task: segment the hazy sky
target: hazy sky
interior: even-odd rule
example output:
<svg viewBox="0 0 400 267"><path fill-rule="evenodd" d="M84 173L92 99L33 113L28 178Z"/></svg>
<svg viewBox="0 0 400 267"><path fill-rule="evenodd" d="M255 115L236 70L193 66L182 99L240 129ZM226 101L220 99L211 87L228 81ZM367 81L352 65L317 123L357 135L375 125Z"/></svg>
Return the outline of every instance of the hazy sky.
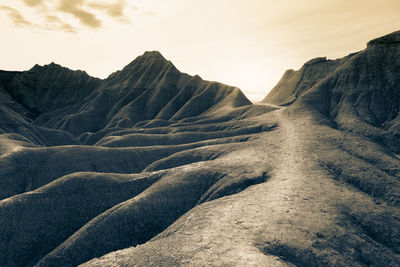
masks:
<svg viewBox="0 0 400 267"><path fill-rule="evenodd" d="M331 58L341 57L364 48L368 40L400 29L400 0L210 0L27 0L0 0L0 69L9 70L27 70L37 63L42 65L54 62L73 69L83 69L93 76L104 78L113 72L123 67L147 50L158 50L180 70L193 75L198 74L205 79L218 81L241 88L251 101L260 101L276 83L286 69L298 69L305 61L320 56Z"/></svg>

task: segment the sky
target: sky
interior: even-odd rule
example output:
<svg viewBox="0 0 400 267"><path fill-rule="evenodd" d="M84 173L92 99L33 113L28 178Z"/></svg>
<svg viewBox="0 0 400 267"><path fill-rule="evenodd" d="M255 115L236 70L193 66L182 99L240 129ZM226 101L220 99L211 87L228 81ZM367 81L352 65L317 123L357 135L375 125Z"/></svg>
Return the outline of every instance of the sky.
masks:
<svg viewBox="0 0 400 267"><path fill-rule="evenodd" d="M333 59L364 49L369 40L400 29L400 0L216 0L19 0L0 0L0 70L27 70L36 64L44 65L54 62L74 70L80 69L95 77L105 78L114 71L121 69L135 58L147 51L158 50L181 71L193 75L198 74L204 79L220 82L239 87L251 101L255 102L263 99L279 80L286 69L299 69L307 60L322 56Z"/></svg>

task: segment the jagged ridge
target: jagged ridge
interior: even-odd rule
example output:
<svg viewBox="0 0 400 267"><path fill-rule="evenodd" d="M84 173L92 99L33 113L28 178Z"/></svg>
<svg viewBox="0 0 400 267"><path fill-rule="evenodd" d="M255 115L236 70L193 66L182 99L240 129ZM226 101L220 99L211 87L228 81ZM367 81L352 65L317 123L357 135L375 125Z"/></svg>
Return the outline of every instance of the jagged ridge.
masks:
<svg viewBox="0 0 400 267"><path fill-rule="evenodd" d="M204 81L198 76L191 77L178 71L172 63L164 58L158 51L144 53L120 71L114 73L104 80L93 78L82 71L72 71L53 63L42 67L37 65L27 72L17 73L9 73L3 72L4 79L7 83L6 90L14 101L23 107L24 112L17 110L21 116L27 115L34 120L34 125L69 132L77 137L85 132L95 132L109 127L128 128L143 120L158 119L174 121L185 118L199 115L205 112L211 112L221 108L232 108L252 104L239 89L215 82Z"/></svg>

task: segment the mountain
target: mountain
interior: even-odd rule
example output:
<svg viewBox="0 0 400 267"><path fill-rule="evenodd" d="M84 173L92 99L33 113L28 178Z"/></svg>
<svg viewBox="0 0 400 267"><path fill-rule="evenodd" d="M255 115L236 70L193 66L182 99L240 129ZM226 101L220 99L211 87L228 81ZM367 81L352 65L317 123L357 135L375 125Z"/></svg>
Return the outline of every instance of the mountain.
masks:
<svg viewBox="0 0 400 267"><path fill-rule="evenodd" d="M92 78L80 71L72 71L53 64L25 72L1 72L0 197L0 266L378 266L400 266L400 159L397 153L395 124L398 113L399 45L397 32L370 42L366 49L338 60L316 59L309 61L298 71L287 71L263 103L251 104L237 88L182 74L158 52L148 52L136 59L122 70L114 73L104 80Z"/></svg>
<svg viewBox="0 0 400 267"><path fill-rule="evenodd" d="M36 65L27 72L0 72L0 107L1 113L0 130L0 224L3 230L0 236L0 266L32 266L88 222L115 206L131 199L152 187L151 201L164 197L164 189L179 195L183 186L190 186L183 206L167 206L164 211L176 210L153 222L154 228L145 232L139 243L155 234L193 206L212 184L218 182L222 196L262 181L265 177L251 176L239 179L237 184L223 178L229 170L228 166L218 171L205 166L196 171L205 178L199 181L193 173L194 182L187 183L186 171L149 171L161 168L171 168L216 157L229 150L229 144L237 144L251 139L254 134L272 129L274 124L246 121L246 118L273 109L268 107L254 108L239 89L215 82L210 82L181 73L158 52L146 52L123 69L112 74L105 80L90 77L84 71L73 71L53 63L43 66ZM158 180L167 182L172 179L177 184L175 189L160 185L152 186ZM127 244L120 240L118 247ZM224 183L231 187L225 190ZM78 257L73 264L82 259Z"/></svg>
<svg viewBox="0 0 400 267"><path fill-rule="evenodd" d="M400 30L388 35L375 39L369 42L366 49L337 60L328 60L324 58L317 58L305 63L299 71L288 70L279 82L266 97L263 101L279 105L285 105L293 103L296 107L306 106L326 116L340 128L362 134L386 145L398 153L400 149L400 66Z"/></svg>
<svg viewBox="0 0 400 267"><path fill-rule="evenodd" d="M27 72L19 73L7 84L8 91L14 99L29 111L35 125L43 127L65 131L77 137L85 133L91 133L112 127L127 128L134 126L137 122L151 119L174 120L199 115L206 111L211 112L222 106L236 107L251 104L239 89L214 82L203 81L199 76L192 77L186 74L180 73L171 62L166 60L158 51L144 53L133 61L122 70L114 73L104 80L93 78L81 71L72 71L53 63L42 67L37 65Z"/></svg>
<svg viewBox="0 0 400 267"><path fill-rule="evenodd" d="M137 58L123 69L112 74L105 80L90 77L84 71L73 71L53 63L42 67L37 65L25 72L8 72L4 71L0 72L1 112L1 150L6 155L10 152L16 153L24 147L34 147L38 149L29 149L21 151L21 156L29 165L4 162L2 185L0 192L1 198L29 189L33 189L45 184L53 179L74 171L92 171L96 170L120 172L130 172L145 168L144 164L127 165L124 158L114 157L111 161L106 155L119 154L115 149L93 149L90 145L98 147L126 147L189 143L245 133L217 133L192 134L176 133L167 138L155 137L154 133L164 134L165 130L160 132L142 129L147 127L168 126L180 120L194 118L200 115L204 117L219 114L227 114L236 108L252 104L239 89L215 82L204 81L198 76L193 77L180 72L157 51L145 53ZM149 153L148 160L141 159L148 164L162 156L181 150L183 148L146 148L144 153ZM97 156L100 161L89 167L87 160L77 160L88 155ZM53 162L54 153L65 159ZM116 166L108 166L102 161L114 162ZM123 153L133 154L136 149L129 152L124 149ZM64 147L67 145L81 145L78 147ZM43 162L48 162L48 167L43 167ZM26 179L26 173L30 173L30 177ZM62 167L68 161L68 166Z"/></svg>

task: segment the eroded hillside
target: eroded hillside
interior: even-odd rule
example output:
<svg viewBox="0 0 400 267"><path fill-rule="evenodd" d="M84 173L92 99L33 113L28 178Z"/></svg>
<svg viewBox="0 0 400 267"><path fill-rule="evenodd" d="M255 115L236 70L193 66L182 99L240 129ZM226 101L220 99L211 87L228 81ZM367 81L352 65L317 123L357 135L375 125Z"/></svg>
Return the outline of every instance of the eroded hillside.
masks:
<svg viewBox="0 0 400 267"><path fill-rule="evenodd" d="M54 64L42 67L36 66L28 72L0 72L1 107L0 164L0 266L175 266L400 266L400 161L397 152L400 72L398 32L370 42L365 50L337 60L316 59L308 62L298 71L288 71L262 104L251 104L238 89L181 73L157 52L148 52L105 80L95 79L80 71L71 71Z"/></svg>
<svg viewBox="0 0 400 267"><path fill-rule="evenodd" d="M366 49L337 60L328 60L324 58L317 58L305 63L299 71L288 70L280 81L263 102L279 105L286 105L294 102L299 109L308 108L324 115L342 129L358 133L385 144L395 151L399 152L400 106L400 45L399 40L400 32L396 32L389 35L370 41Z"/></svg>

